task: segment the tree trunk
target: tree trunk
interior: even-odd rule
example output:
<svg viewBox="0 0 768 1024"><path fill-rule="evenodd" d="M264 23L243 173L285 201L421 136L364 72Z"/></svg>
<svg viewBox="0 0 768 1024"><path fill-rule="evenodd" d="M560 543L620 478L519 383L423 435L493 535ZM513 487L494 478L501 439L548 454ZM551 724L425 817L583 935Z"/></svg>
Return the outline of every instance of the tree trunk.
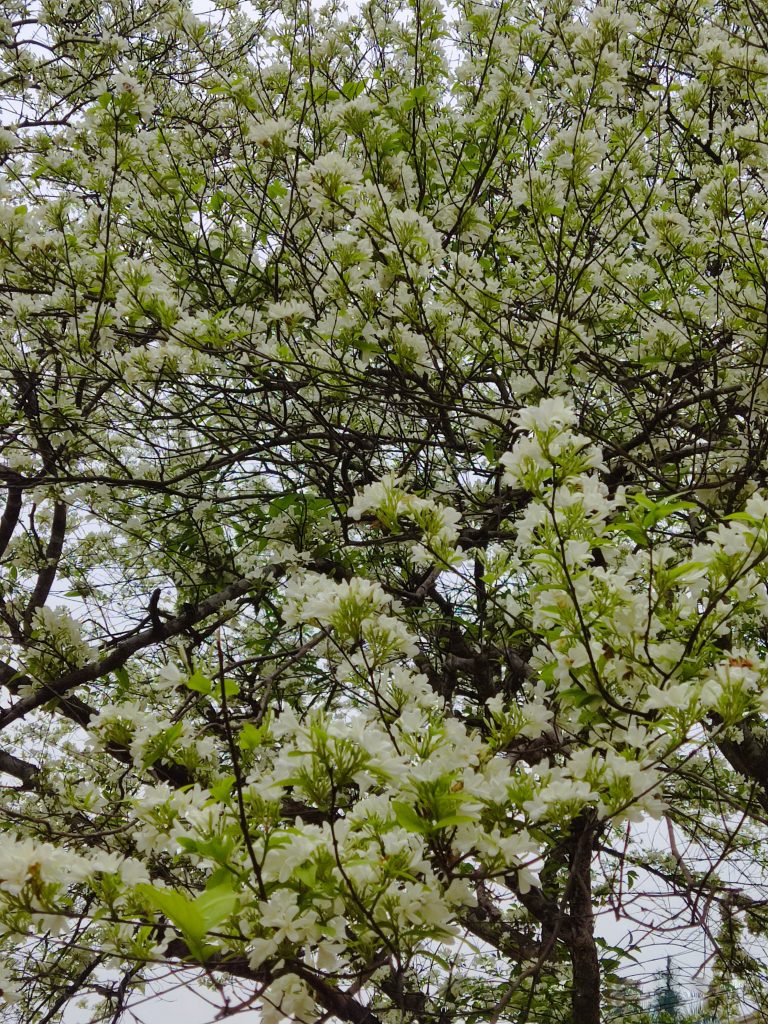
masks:
<svg viewBox="0 0 768 1024"><path fill-rule="evenodd" d="M572 966L573 982L571 1001L573 1024L600 1024L600 971L594 935L594 918L592 906L591 879L591 867L592 845L596 829L594 814L590 812L579 816L573 826L568 897L571 927L567 942Z"/></svg>

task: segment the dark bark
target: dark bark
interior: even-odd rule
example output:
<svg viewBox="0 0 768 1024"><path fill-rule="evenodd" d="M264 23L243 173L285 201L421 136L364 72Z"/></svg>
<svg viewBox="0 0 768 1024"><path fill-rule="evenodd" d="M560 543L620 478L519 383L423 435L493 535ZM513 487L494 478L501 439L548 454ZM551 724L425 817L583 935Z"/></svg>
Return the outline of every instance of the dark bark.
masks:
<svg viewBox="0 0 768 1024"><path fill-rule="evenodd" d="M32 594L24 614L24 627L29 628L34 612L45 604L55 580L59 563L63 550L67 519L67 505L61 501L56 501L54 508L50 536L45 552L45 561L40 571Z"/></svg>
<svg viewBox="0 0 768 1024"><path fill-rule="evenodd" d="M566 939L572 966L572 988L571 1003L573 1024L600 1024L600 1009L601 997L600 970L594 934L594 920L591 884L591 860L596 828L594 812L583 812L573 823L568 891L570 925Z"/></svg>
<svg viewBox="0 0 768 1024"><path fill-rule="evenodd" d="M19 779L22 783L21 789L33 789L34 781L39 772L39 768L35 765L12 754L4 750L0 750L0 772L7 774Z"/></svg>
<svg viewBox="0 0 768 1024"><path fill-rule="evenodd" d="M717 745L722 754L734 769L745 778L757 784L756 797L764 809L768 810L768 747L758 739L749 727L743 726L741 730L742 740L721 737L717 739Z"/></svg>
<svg viewBox="0 0 768 1024"><path fill-rule="evenodd" d="M22 490L18 485L10 483L8 487L8 493L5 508L0 523L0 556L4 553L10 541L19 518L22 502Z"/></svg>
<svg viewBox="0 0 768 1024"><path fill-rule="evenodd" d="M379 1019L373 1011L355 997L354 985L349 993L337 987L301 962L291 960L276 971L267 963L256 969L251 968L246 958L222 957L215 954L205 963L208 969L257 983L265 987L273 980L287 973L293 973L303 980L319 1005L331 1015L350 1024L380 1024ZM177 938L168 943L166 955L179 960L189 967L200 966L190 959L189 949L183 939Z"/></svg>
<svg viewBox="0 0 768 1024"><path fill-rule="evenodd" d="M186 606L181 614L162 623L160 630L154 625L117 644L102 659L88 663L65 674L57 679L40 684L37 692L21 699L0 715L0 729L4 727L54 698L66 696L69 692L84 684L94 681L123 666L133 654L157 643L182 634L193 625L218 612L225 605L260 587L252 581L243 579L236 582L195 605ZM17 683L28 682L26 678L18 677Z"/></svg>

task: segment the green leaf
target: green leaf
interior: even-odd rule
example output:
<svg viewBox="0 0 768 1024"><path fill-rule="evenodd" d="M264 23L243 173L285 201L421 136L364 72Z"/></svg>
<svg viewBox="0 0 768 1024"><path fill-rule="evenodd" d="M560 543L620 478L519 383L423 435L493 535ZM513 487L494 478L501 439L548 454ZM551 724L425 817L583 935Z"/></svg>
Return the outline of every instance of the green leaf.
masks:
<svg viewBox="0 0 768 1024"><path fill-rule="evenodd" d="M179 847L187 852L196 853L200 846L200 841L186 836L179 836L176 841Z"/></svg>
<svg viewBox="0 0 768 1024"><path fill-rule="evenodd" d="M451 827L465 823L477 823L477 819L473 816L458 814L452 814L439 819L434 826L435 829L442 829Z"/></svg>
<svg viewBox="0 0 768 1024"><path fill-rule="evenodd" d="M225 883L209 890L198 896L194 902L194 906L202 921L206 933L221 924L231 916L237 904L238 896L232 889L231 884Z"/></svg>
<svg viewBox="0 0 768 1024"><path fill-rule="evenodd" d="M391 806L398 825L407 831L414 832L418 834L427 834L430 830L429 823L423 820L409 804L399 801L392 801Z"/></svg>
<svg viewBox="0 0 768 1024"><path fill-rule="evenodd" d="M218 802L224 802L229 798L234 784L236 780L234 775L229 775L219 780L210 787L211 796Z"/></svg>
<svg viewBox="0 0 768 1024"><path fill-rule="evenodd" d="M213 682L196 670L190 678L185 683L188 689L206 696L210 695L213 690Z"/></svg>
<svg viewBox="0 0 768 1024"><path fill-rule="evenodd" d="M199 914L195 910L194 903L183 894L171 889L157 889L149 885L138 885L137 890L153 908L159 910L173 924L181 931L185 938L194 937L202 937L203 931Z"/></svg>
<svg viewBox="0 0 768 1024"><path fill-rule="evenodd" d="M665 571L666 582L672 582L680 577L687 575L690 572L705 568L707 563L699 561L689 561L671 569Z"/></svg>
<svg viewBox="0 0 768 1024"><path fill-rule="evenodd" d="M300 866L294 869L292 873L294 877L311 889L315 889L317 882L317 866L311 863L306 865Z"/></svg>
<svg viewBox="0 0 768 1024"><path fill-rule="evenodd" d="M174 890L157 889L149 885L137 885L137 892L144 897L151 906L165 915L168 919L181 933L188 945L191 953L199 960L205 960L214 948L205 944L204 940L208 932L224 922L234 911L238 898L231 885L231 881L227 881L202 893L193 900L188 899L185 895Z"/></svg>
<svg viewBox="0 0 768 1024"><path fill-rule="evenodd" d="M286 195L288 190L284 184L278 180L274 180L267 186L267 194L269 198L276 200L281 198Z"/></svg>
<svg viewBox="0 0 768 1024"><path fill-rule="evenodd" d="M242 727L239 738L239 744L242 750L252 751L261 745L268 732L268 723L263 723L258 727L249 722L245 722Z"/></svg>
<svg viewBox="0 0 768 1024"><path fill-rule="evenodd" d="M656 507L656 503L654 502L645 495L641 493L636 493L631 496L635 503L648 510L654 510Z"/></svg>
<svg viewBox="0 0 768 1024"><path fill-rule="evenodd" d="M351 81L346 83L342 86L341 91L345 98L350 101L355 99L365 90L365 83L361 81Z"/></svg>
<svg viewBox="0 0 768 1024"><path fill-rule="evenodd" d="M239 684L233 679L225 678L223 684L224 696L227 698L231 698L236 696L239 694L240 690Z"/></svg>
<svg viewBox="0 0 768 1024"><path fill-rule="evenodd" d="M579 687L574 687L561 691L559 695L561 699L565 699L576 708L591 704L600 704L603 698L598 694L592 693Z"/></svg>
<svg viewBox="0 0 768 1024"><path fill-rule="evenodd" d="M226 194L220 190L217 190L211 198L208 205L211 212L215 214L220 213L227 199Z"/></svg>
<svg viewBox="0 0 768 1024"><path fill-rule="evenodd" d="M429 97L429 89L425 85L421 85L410 89L405 100L402 105L403 111L411 111L417 104L422 103Z"/></svg>
<svg viewBox="0 0 768 1024"><path fill-rule="evenodd" d="M221 866L212 873L208 882L208 888L213 889L225 885L231 888L232 880L232 873L230 868L225 866ZM226 858L219 857L218 860L226 860ZM222 844L216 844L220 846Z"/></svg>
<svg viewBox="0 0 768 1024"><path fill-rule="evenodd" d="M144 763L148 768L165 756L183 731L183 722L179 721L163 732L154 737L149 745L145 756Z"/></svg>

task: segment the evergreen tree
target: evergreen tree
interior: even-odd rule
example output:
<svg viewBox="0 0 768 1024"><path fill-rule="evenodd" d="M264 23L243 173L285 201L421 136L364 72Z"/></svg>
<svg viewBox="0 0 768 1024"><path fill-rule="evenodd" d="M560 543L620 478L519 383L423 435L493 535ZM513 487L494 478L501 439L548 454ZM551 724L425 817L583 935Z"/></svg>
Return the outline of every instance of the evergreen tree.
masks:
<svg viewBox="0 0 768 1024"><path fill-rule="evenodd" d="M661 1024L678 1024L682 1019L682 1009L684 1002L684 997L676 985L672 965L672 957L667 957L665 969L660 978L662 985L656 989L653 998L653 1011L655 1019Z"/></svg>

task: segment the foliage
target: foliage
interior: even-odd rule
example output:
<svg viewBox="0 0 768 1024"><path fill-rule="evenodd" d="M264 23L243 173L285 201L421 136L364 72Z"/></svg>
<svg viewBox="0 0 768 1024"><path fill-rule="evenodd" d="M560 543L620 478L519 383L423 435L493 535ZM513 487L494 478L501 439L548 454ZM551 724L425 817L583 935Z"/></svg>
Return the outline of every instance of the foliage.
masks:
<svg viewBox="0 0 768 1024"><path fill-rule="evenodd" d="M601 910L634 927L669 905L685 910L664 926L691 930L722 980L734 979L764 1006L768 671L768 395L765 372L768 331L768 40L761 6L749 0L625 0L621 2L373 0L349 15L340 4L261 0L246 8L226 0L201 16L184 0L2 0L0 41L5 116L0 134L0 412L5 505L0 524L3 819L0 858L1 995L8 1021L54 1022L72 999L89 998L94 1019L118 1020L137 992L169 971L192 968L227 1012L260 1005L260 1020L599 1022L620 997L623 954L594 931ZM654 818L668 831L662 851L650 836Z"/></svg>

